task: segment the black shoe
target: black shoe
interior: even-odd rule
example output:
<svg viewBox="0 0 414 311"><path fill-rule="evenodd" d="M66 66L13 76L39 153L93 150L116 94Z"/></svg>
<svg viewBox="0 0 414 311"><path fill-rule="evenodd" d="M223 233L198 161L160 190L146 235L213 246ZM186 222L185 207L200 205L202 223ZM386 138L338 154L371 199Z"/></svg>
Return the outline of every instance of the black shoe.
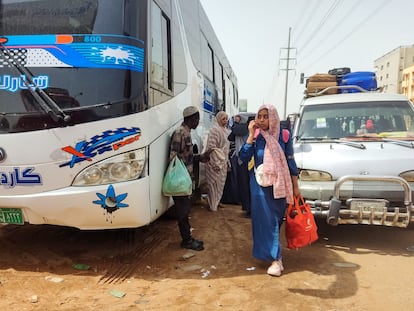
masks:
<svg viewBox="0 0 414 311"><path fill-rule="evenodd" d="M200 241L192 238L188 241L182 241L181 243L181 247L183 248L190 249L198 251L204 250L203 241Z"/></svg>

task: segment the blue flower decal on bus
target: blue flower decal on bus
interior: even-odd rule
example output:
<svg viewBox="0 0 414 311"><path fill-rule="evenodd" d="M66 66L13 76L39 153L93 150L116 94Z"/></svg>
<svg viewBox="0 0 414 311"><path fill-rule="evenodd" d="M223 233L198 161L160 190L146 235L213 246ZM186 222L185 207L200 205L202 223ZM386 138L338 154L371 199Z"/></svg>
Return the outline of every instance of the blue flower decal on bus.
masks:
<svg viewBox="0 0 414 311"><path fill-rule="evenodd" d="M101 205L101 206L106 212L110 219L111 224L112 222L112 213L121 208L124 208L129 206L128 204L122 203L128 195L127 193L116 195L115 192L113 185L109 185L106 194L98 193L95 194L98 196L99 200L94 200L93 203L96 204Z"/></svg>

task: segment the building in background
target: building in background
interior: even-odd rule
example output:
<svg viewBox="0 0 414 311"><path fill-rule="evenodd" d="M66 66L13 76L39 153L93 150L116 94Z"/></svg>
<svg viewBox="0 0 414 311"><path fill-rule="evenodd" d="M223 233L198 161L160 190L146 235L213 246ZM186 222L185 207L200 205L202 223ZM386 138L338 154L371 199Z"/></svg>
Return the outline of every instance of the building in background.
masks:
<svg viewBox="0 0 414 311"><path fill-rule="evenodd" d="M409 98L410 100L414 102L414 65L409 67L408 67L403 70L403 78L401 86L402 95L403 94Z"/></svg>
<svg viewBox="0 0 414 311"><path fill-rule="evenodd" d="M376 73L377 81L378 88L382 88L383 92L390 93L402 93L402 83L404 78L403 74L403 70L413 65L414 65L414 45L409 46L401 46L391 51L379 58L374 61L374 65L376 69Z"/></svg>
<svg viewBox="0 0 414 311"><path fill-rule="evenodd" d="M238 104L239 102L239 111L242 112L247 112L247 108L248 104L247 99L239 99Z"/></svg>

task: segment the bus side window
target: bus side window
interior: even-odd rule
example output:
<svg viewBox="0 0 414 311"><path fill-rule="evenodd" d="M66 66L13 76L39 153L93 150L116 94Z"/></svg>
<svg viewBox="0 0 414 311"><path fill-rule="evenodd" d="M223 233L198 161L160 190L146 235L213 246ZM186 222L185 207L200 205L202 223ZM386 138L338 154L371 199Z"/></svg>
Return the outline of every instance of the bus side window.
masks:
<svg viewBox="0 0 414 311"><path fill-rule="evenodd" d="M152 31L151 36L152 43L151 50L151 69L150 67L151 81L152 105L157 105L171 98L172 93L171 52L171 25L170 21L157 4L153 0L151 9L152 9L151 19L152 21L151 27Z"/></svg>

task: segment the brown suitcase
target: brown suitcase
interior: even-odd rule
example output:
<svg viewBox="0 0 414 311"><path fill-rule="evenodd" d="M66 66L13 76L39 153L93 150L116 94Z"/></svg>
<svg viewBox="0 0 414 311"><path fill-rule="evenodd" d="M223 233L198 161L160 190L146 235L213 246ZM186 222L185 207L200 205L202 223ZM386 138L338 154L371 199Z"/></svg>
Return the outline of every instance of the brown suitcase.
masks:
<svg viewBox="0 0 414 311"><path fill-rule="evenodd" d="M337 78L336 75L329 74L323 73L318 73L309 77L308 82L337 82Z"/></svg>
<svg viewBox="0 0 414 311"><path fill-rule="evenodd" d="M328 87L333 86L337 86L337 82L336 81L332 82L313 82L309 81L306 89L308 95L310 96L314 93L317 93ZM338 92L339 91L335 88L333 88L322 94L324 95L333 94L337 94Z"/></svg>

